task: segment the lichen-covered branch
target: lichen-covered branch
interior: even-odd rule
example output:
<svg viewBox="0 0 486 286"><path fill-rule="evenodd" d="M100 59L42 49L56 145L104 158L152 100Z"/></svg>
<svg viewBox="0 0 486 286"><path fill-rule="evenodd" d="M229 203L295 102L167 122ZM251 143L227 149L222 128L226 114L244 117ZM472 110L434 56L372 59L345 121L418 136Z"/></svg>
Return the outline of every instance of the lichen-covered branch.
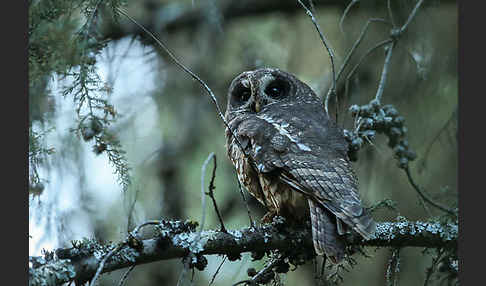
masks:
<svg viewBox="0 0 486 286"><path fill-rule="evenodd" d="M156 227L156 233L153 237L142 240L131 239L120 243L122 247L105 262L102 273L109 272L131 266L162 260L187 257L191 254L191 267L195 267L200 270L204 269L207 262L204 256L213 254L226 255L230 261L240 259L240 254L245 252L262 253L277 249L281 251L296 250L304 252L313 249L310 229L296 229L288 226L281 220L274 220L274 223L253 228L249 227L238 230L230 230L226 233L220 231L208 230L201 233L198 243L193 243L199 233L195 231L197 223L191 222L169 221L162 221ZM46 253L45 257L29 257L29 285L57 285L74 280L78 282L89 281L94 275L103 257L117 246L112 244L104 245L92 240L86 240L79 242L73 242L73 248L55 250L50 253ZM404 247L408 246L434 248L453 248L457 247L458 228L457 224L447 224L436 222L414 222L404 221L378 223L376 234L372 240L364 241L355 237L349 240L350 244L366 246L391 247Z"/></svg>

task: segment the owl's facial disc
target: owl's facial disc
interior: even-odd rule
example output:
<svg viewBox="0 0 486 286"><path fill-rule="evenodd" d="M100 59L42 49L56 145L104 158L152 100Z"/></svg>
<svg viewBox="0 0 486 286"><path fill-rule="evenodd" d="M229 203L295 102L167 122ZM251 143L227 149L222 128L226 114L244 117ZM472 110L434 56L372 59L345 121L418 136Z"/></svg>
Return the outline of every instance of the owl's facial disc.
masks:
<svg viewBox="0 0 486 286"><path fill-rule="evenodd" d="M242 73L233 81L229 99L229 103L232 107L242 111L245 110L254 113L258 113L268 105L278 102L288 97L292 91L292 84L289 79L272 70L263 69L265 70L250 71Z"/></svg>
<svg viewBox="0 0 486 286"><path fill-rule="evenodd" d="M264 91L265 95L273 99L278 100L283 98L287 96L289 92L290 88L290 87L289 83L285 80L280 78L276 78L269 82L264 89Z"/></svg>
<svg viewBox="0 0 486 286"><path fill-rule="evenodd" d="M247 103L251 96L251 89L248 83L248 80L244 79L235 86L231 95L231 100L233 104L233 105L240 106L244 105Z"/></svg>

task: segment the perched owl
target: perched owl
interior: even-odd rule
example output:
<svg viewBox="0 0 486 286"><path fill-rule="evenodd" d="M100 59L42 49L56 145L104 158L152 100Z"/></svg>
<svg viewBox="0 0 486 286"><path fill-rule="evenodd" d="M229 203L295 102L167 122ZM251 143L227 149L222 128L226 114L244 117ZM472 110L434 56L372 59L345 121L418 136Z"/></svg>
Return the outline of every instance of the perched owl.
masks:
<svg viewBox="0 0 486 286"><path fill-rule="evenodd" d="M324 112L321 101L309 87L291 74L277 69L265 68L252 71L243 72L234 79L229 87L227 108L225 118L232 132L226 128L227 148L228 156L236 168L239 181L258 201L267 207L268 211L263 220L269 222L274 215L281 215L293 221L307 219L310 212L314 248L318 255L326 255L334 263L341 262L345 254L345 246L341 235L353 230L365 238L370 238L375 230L375 223L365 211L361 203L358 192L358 183L347 155L347 145L342 131ZM233 135L237 137L247 156L242 152Z"/></svg>

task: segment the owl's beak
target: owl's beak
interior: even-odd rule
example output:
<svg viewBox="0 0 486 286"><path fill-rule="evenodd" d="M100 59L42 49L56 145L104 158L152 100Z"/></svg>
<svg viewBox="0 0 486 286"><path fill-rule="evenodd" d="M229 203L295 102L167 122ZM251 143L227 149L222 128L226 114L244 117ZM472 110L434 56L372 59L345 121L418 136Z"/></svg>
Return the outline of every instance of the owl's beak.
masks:
<svg viewBox="0 0 486 286"><path fill-rule="evenodd" d="M259 112L261 108L260 105L259 101L256 101L255 104L255 111L258 112Z"/></svg>

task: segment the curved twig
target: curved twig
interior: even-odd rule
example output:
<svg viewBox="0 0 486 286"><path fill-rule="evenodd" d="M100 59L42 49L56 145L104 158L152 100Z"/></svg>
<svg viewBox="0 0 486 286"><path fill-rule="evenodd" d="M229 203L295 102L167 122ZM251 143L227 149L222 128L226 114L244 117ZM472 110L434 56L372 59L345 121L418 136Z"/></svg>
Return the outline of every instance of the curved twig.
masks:
<svg viewBox="0 0 486 286"><path fill-rule="evenodd" d="M226 261L227 257L228 256L224 256L224 259L223 257L222 261L216 270L208 286L211 286L215 280L216 277L225 261Z"/></svg>
<svg viewBox="0 0 486 286"><path fill-rule="evenodd" d="M220 108L217 100L214 94L207 84L199 77L189 69L180 62L177 58L166 45L162 42L151 32L121 9L117 7L117 11L121 13L150 36L169 56L175 63L178 66L186 72L202 86L208 94L213 102L217 110L218 115L223 122L225 126L230 132L233 137L234 137L237 144L240 149L250 162L252 165L256 166L252 157L248 155L238 139L229 125L226 121L224 116Z"/></svg>
<svg viewBox="0 0 486 286"><path fill-rule="evenodd" d="M140 230L142 228L148 225L156 225L160 224L160 220L149 220L141 224L134 228L134 229L131 233L131 234L133 237L137 237Z"/></svg>
<svg viewBox="0 0 486 286"><path fill-rule="evenodd" d="M410 183L417 192L422 199L431 205L445 212L454 216L456 216L456 212L440 204L435 202L426 195L415 182L413 179L408 166L404 169L407 175L408 179Z"/></svg>
<svg viewBox="0 0 486 286"><path fill-rule="evenodd" d="M387 2L388 15L389 13L390 20L392 24L393 28L397 27L396 26L396 23L394 19L393 12L391 8L391 1L389 0Z"/></svg>
<svg viewBox="0 0 486 286"><path fill-rule="evenodd" d="M204 227L206 214L206 202L205 197L206 199L205 184L205 177L206 169L207 165L211 159L213 159L215 155L214 152L211 152L205 161L202 166L201 173L201 205L202 211L200 227L199 232L198 231L195 241L194 239L194 243L198 243L202 232Z"/></svg>
<svg viewBox="0 0 486 286"><path fill-rule="evenodd" d="M124 242L122 243L121 243L116 247L104 256L104 257L100 263L95 274L92 279L89 285L90 286L94 286L97 279L101 273L107 260L123 247L124 247L126 243Z"/></svg>
<svg viewBox="0 0 486 286"><path fill-rule="evenodd" d="M329 116L327 102L328 104L328 98L331 96L335 96L336 92L336 76L334 58L334 52L332 48L328 43L327 40L321 31L319 26L313 14L305 5L301 0L297 0L302 7L306 10L306 14L311 18L311 20L318 32L321 40L326 48L330 58L332 77L332 85L328 92L326 96L326 100L325 109L327 115Z"/></svg>
<svg viewBox="0 0 486 286"><path fill-rule="evenodd" d="M339 24L340 29L343 34L344 34L343 24L344 20L348 13L350 9L351 9L353 5L359 2L359 0L352 0L345 9L342 16L341 17Z"/></svg>
<svg viewBox="0 0 486 286"><path fill-rule="evenodd" d="M400 29L400 33L403 33L408 27L408 26L416 15L418 10L422 4L423 4L424 0L419 0L414 8L410 14L406 22Z"/></svg>
<svg viewBox="0 0 486 286"><path fill-rule="evenodd" d="M216 175L217 164L216 155L215 156L213 152L212 154L214 155L212 156L214 165L213 169L210 183L208 188L208 192L205 193L212 199L212 200L214 208L221 225L221 231L226 233L227 231L224 225L224 223L221 214L217 205L216 200L214 196L214 188L215 190L214 182Z"/></svg>
<svg viewBox="0 0 486 286"><path fill-rule="evenodd" d="M347 54L336 76L336 82L338 82L341 76L351 57L354 53L356 49L363 39L369 27L369 24L373 22L378 22L389 23L385 20L380 18L370 18L362 29L360 35L353 45L349 52Z"/></svg>
<svg viewBox="0 0 486 286"><path fill-rule="evenodd" d="M370 54L377 49L383 46L392 42L394 40L390 39L386 39L386 40L380 42L371 48L367 50L365 54L362 56L358 62L353 68L347 76L346 79L346 81L347 83L354 74L358 68L364 61L368 56Z"/></svg>
<svg viewBox="0 0 486 286"><path fill-rule="evenodd" d="M127 279L129 275L136 266L137 265L134 265L130 266L128 270L125 272L120 281L118 285L119 286L123 286Z"/></svg>
<svg viewBox="0 0 486 286"><path fill-rule="evenodd" d="M387 79L388 69L391 60L392 52L396 41L392 41L390 45L388 47L386 51L386 55L384 63L380 81L378 87L375 98L379 104L380 102L381 104L381 100L386 80Z"/></svg>

